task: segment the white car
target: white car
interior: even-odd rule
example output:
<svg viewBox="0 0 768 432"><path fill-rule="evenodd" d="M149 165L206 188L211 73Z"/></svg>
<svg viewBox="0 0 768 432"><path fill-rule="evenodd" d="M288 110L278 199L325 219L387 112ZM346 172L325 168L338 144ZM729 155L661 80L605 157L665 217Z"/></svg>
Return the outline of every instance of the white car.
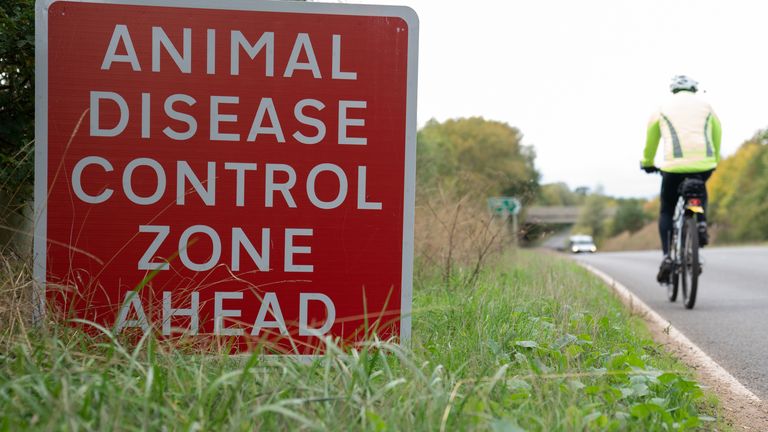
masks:
<svg viewBox="0 0 768 432"><path fill-rule="evenodd" d="M569 245L568 249L573 253L580 253L584 252L593 253L597 250L596 246L592 237L588 235L574 235L569 238Z"/></svg>

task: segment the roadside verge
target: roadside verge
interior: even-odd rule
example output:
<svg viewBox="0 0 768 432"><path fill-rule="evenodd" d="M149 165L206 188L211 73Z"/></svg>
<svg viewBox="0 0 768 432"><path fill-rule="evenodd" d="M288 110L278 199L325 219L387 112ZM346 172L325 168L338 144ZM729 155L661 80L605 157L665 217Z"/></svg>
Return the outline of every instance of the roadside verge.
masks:
<svg viewBox="0 0 768 432"><path fill-rule="evenodd" d="M616 294L628 308L630 313L644 319L655 341L663 346L673 355L694 370L699 381L710 388L719 396L727 417L739 430L768 430L768 403L760 399L678 330L624 286L607 274L588 264L579 262L580 265L604 281Z"/></svg>

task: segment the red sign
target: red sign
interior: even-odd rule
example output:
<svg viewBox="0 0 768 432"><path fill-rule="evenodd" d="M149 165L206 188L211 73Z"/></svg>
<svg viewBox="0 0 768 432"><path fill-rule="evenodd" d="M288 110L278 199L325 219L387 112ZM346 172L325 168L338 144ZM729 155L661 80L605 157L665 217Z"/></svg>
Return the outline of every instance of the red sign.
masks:
<svg viewBox="0 0 768 432"><path fill-rule="evenodd" d="M154 331L167 338L193 336L193 340L233 343L236 350L247 350L260 343L280 353L313 354L328 334L351 344L375 332L381 338L410 336L410 322L415 154L415 94L418 23L415 14L408 8L291 2L227 1L49 1L38 2L36 196L37 223L35 245L36 279L45 286L48 305L67 316L92 321L120 333Z"/></svg>

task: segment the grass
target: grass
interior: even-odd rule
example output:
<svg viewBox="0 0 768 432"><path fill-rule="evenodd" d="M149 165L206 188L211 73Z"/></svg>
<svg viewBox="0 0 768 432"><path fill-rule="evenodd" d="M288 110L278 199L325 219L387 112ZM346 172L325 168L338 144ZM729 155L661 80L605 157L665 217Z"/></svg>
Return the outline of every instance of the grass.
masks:
<svg viewBox="0 0 768 432"><path fill-rule="evenodd" d="M653 222L647 224L637 232L633 233L626 231L616 236L607 239L600 244L600 251L619 251L642 250L661 250L661 245L658 230L658 222Z"/></svg>
<svg viewBox="0 0 768 432"><path fill-rule="evenodd" d="M414 295L413 339L408 349L376 339L347 352L327 341L328 355L311 362L250 356L188 356L148 337L130 347L107 337L88 339L72 328L52 323L35 330L11 330L4 322L0 344L0 430L363 430L378 431L401 430L580 431L605 430L668 431L723 427L713 416L717 400L707 397L686 371L651 341L640 320L629 316L604 285L574 263L544 255L519 252L497 267L484 270L474 288L447 288L439 275L433 280L419 280ZM14 275L7 274L0 296L9 299Z"/></svg>

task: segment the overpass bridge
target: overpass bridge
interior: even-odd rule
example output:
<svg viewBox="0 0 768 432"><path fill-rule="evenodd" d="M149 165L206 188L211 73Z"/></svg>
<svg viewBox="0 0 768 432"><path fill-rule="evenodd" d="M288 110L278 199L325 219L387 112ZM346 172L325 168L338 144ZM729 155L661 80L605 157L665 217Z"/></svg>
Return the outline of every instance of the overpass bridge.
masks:
<svg viewBox="0 0 768 432"><path fill-rule="evenodd" d="M526 223L537 224L575 224L577 221L581 210L581 206L535 206L527 209L524 216Z"/></svg>
<svg viewBox="0 0 768 432"><path fill-rule="evenodd" d="M525 223L532 224L575 224L577 221L582 208L581 206L534 206L525 210L523 217ZM604 209L604 213L607 218L611 218L616 214L616 207L609 207Z"/></svg>

